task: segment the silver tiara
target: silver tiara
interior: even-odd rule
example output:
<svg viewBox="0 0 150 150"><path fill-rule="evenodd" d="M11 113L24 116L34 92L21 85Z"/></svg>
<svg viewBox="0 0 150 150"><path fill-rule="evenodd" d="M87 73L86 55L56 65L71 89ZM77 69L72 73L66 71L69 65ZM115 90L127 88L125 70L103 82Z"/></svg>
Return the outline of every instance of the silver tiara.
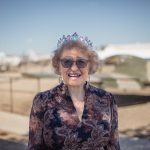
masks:
<svg viewBox="0 0 150 150"><path fill-rule="evenodd" d="M69 42L70 41L80 41L81 42L86 46L90 48L94 47L92 46L92 42L87 38L89 37L85 37L85 38L81 36L80 36L75 32L74 34L65 36L64 34L63 37L58 40L57 46L58 48L62 46L64 44Z"/></svg>

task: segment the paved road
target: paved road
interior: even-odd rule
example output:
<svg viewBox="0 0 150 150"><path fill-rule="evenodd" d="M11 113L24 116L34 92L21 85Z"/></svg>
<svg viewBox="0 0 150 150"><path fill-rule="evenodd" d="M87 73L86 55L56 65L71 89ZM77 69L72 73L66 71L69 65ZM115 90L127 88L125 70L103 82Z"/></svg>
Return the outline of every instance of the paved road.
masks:
<svg viewBox="0 0 150 150"><path fill-rule="evenodd" d="M126 137L125 136L120 138L120 142L121 150L150 150L150 141L145 139L132 138Z"/></svg>
<svg viewBox="0 0 150 150"><path fill-rule="evenodd" d="M120 140L121 150L150 150L150 141L146 140L130 138L125 137L121 137ZM0 150L24 150L26 149L26 145L22 143L17 143L9 141L1 140L0 141Z"/></svg>
<svg viewBox="0 0 150 150"><path fill-rule="evenodd" d="M10 141L8 141L0 139L0 150L25 150L26 149L26 145L22 143L18 143Z"/></svg>

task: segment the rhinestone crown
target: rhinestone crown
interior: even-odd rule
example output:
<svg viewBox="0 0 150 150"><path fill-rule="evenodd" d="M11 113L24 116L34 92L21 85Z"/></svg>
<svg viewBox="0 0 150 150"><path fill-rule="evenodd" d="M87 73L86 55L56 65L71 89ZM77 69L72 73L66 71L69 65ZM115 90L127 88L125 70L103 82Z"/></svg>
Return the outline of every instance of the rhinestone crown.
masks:
<svg viewBox="0 0 150 150"><path fill-rule="evenodd" d="M85 37L85 38L81 36L80 36L75 32L74 34L65 36L64 34L63 37L58 40L57 46L58 48L62 46L63 44L68 42L71 41L80 41L81 42L86 46L90 48L92 48L92 42L87 38L89 37Z"/></svg>

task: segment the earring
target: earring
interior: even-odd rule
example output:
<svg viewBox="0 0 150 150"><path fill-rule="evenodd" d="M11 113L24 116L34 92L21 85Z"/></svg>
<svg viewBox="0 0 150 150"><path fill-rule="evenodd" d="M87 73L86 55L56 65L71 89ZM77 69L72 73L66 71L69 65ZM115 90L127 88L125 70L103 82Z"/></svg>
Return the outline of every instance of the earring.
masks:
<svg viewBox="0 0 150 150"><path fill-rule="evenodd" d="M90 78L90 74L89 77L89 82L88 80L89 84L91 82Z"/></svg>
<svg viewBox="0 0 150 150"><path fill-rule="evenodd" d="M60 84L63 83L63 79L61 75L59 77L59 82Z"/></svg>
<svg viewBox="0 0 150 150"><path fill-rule="evenodd" d="M90 85L90 75L88 76L87 87Z"/></svg>
<svg viewBox="0 0 150 150"><path fill-rule="evenodd" d="M88 82L90 85L90 74L88 77Z"/></svg>

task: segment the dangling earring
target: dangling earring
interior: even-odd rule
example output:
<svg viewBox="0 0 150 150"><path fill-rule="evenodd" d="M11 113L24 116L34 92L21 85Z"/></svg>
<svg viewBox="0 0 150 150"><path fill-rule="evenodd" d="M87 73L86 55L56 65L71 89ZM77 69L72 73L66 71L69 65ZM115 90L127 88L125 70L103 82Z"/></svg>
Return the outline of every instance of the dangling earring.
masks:
<svg viewBox="0 0 150 150"><path fill-rule="evenodd" d="M89 80L88 81L89 85L90 83L90 74L88 77Z"/></svg>
<svg viewBox="0 0 150 150"><path fill-rule="evenodd" d="M61 75L59 77L59 83L63 83L63 79Z"/></svg>
<svg viewBox="0 0 150 150"><path fill-rule="evenodd" d="M87 87L90 85L90 75L88 76Z"/></svg>

